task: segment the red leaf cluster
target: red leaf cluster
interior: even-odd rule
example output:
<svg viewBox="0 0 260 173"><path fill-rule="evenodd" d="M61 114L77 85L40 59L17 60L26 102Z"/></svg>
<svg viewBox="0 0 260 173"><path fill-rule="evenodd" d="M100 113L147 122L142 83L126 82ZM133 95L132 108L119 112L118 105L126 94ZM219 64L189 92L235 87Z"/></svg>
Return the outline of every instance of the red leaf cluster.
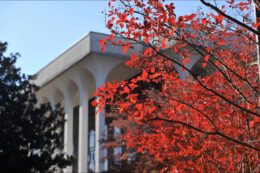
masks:
<svg viewBox="0 0 260 173"><path fill-rule="evenodd" d="M237 10L248 17L250 1L244 3L234 0L219 8L202 0L202 3L215 11L209 13L203 12L187 14L176 18L174 2L155 0L144 1L136 0L134 1L120 1L123 11L119 11L116 7L111 5L109 13L110 18L107 24L113 34L129 39L146 47L144 51L132 55L126 64L140 72L139 74L131 79L107 85L99 89L96 94L100 99L100 103L110 105L112 111L120 121L113 124L125 130L122 138L127 148L133 150L137 153L152 156L163 165L161 168L162 172L259 172L260 153L260 105L259 101L260 95L260 86L257 65L252 65L256 60L255 26L243 25L243 21L238 21L230 16L225 11ZM132 45L128 42L122 44L122 50L125 54ZM186 73L185 78L180 78L179 73ZM190 68L192 62L196 62L194 68ZM102 48L107 40L100 42Z"/></svg>

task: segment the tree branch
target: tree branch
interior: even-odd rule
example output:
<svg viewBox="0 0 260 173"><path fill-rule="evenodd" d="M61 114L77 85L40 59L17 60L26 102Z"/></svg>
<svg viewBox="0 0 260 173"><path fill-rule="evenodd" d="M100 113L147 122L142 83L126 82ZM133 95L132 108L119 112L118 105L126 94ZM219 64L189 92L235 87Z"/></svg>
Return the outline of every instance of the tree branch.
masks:
<svg viewBox="0 0 260 173"><path fill-rule="evenodd" d="M224 138L235 143L246 147L254 150L258 152L260 152L260 149L253 146L247 143L237 140L226 135L218 131L212 132L205 131L191 125L180 121L164 119L162 118L158 118L158 117L156 118L149 119L146 121L162 121L170 123L179 124L194 130L204 134L215 136L219 136Z"/></svg>
<svg viewBox="0 0 260 173"><path fill-rule="evenodd" d="M205 6L209 7L214 10L218 13L230 20L239 25L247 29L257 35L260 35L260 33L256 30L245 24L234 18L229 15L225 14L225 13L215 6L209 3L204 0L200 0L202 4L203 3Z"/></svg>

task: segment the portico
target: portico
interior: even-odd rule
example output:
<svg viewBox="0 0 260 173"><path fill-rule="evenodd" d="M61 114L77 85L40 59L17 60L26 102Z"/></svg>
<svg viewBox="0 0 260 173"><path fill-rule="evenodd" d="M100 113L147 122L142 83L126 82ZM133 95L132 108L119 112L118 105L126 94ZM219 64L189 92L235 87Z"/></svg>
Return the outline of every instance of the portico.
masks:
<svg viewBox="0 0 260 173"><path fill-rule="evenodd" d="M99 141L106 134L105 113L94 111L90 104L90 100L94 98L93 93L97 88L108 81L116 81L129 78L135 74L136 72L123 64L131 52L127 54L122 54L119 47L108 46L106 52L101 52L98 41L107 36L107 35L91 32L76 43L54 60L38 72L38 77L35 83L41 87L37 95L42 102L49 101L54 107L58 102L64 107L66 123L64 129L64 151L70 155L74 155L76 160L73 166L69 167L64 170L66 172L89 172L87 171L101 172L107 170L108 166L108 162L101 158L104 158L106 154L106 150ZM135 46L135 51L140 51L142 47ZM91 129L88 127L95 127Z"/></svg>

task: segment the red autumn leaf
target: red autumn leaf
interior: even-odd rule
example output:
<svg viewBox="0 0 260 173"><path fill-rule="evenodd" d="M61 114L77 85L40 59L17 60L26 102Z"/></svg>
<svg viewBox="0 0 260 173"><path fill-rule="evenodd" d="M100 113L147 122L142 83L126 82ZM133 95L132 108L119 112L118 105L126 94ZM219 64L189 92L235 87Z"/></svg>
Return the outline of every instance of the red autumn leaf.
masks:
<svg viewBox="0 0 260 173"><path fill-rule="evenodd" d="M128 87L126 85L123 89L124 93L130 93L130 91Z"/></svg>
<svg viewBox="0 0 260 173"><path fill-rule="evenodd" d="M260 27L260 22L258 22L254 24L253 27L256 28Z"/></svg>
<svg viewBox="0 0 260 173"><path fill-rule="evenodd" d="M108 39L103 39L99 41L99 45L102 47L106 45L105 44L107 40Z"/></svg>
<svg viewBox="0 0 260 173"><path fill-rule="evenodd" d="M99 103L95 100L91 102L91 105L94 107L96 107L98 104Z"/></svg>
<svg viewBox="0 0 260 173"><path fill-rule="evenodd" d="M193 20L197 15L198 14L194 13L190 15L189 20Z"/></svg>
<svg viewBox="0 0 260 173"><path fill-rule="evenodd" d="M191 62L190 58L184 58L183 63L184 65L190 62Z"/></svg>
<svg viewBox="0 0 260 173"><path fill-rule="evenodd" d="M215 15L214 17L217 23L217 24L221 24L224 17L221 15Z"/></svg>
<svg viewBox="0 0 260 173"><path fill-rule="evenodd" d="M153 66L150 70L151 73L154 73L156 70L155 66L154 68Z"/></svg>
<svg viewBox="0 0 260 173"><path fill-rule="evenodd" d="M146 48L144 51L143 55L144 53L144 55L150 57L148 56L152 56L153 52L153 49L151 48Z"/></svg>
<svg viewBox="0 0 260 173"><path fill-rule="evenodd" d="M202 63L203 64L201 65L204 69L207 65L207 63Z"/></svg>
<svg viewBox="0 0 260 173"><path fill-rule="evenodd" d="M226 41L224 39L220 38L217 43L217 44L221 46L226 44Z"/></svg>
<svg viewBox="0 0 260 173"><path fill-rule="evenodd" d="M183 107L180 103L179 105L176 106L176 110L179 112L181 112Z"/></svg>
<svg viewBox="0 0 260 173"><path fill-rule="evenodd" d="M132 17L131 16L130 23L134 25L135 23L135 19L136 18Z"/></svg>
<svg viewBox="0 0 260 173"><path fill-rule="evenodd" d="M120 107L119 113L121 113L126 110L127 110L127 109L129 106L129 104L121 104Z"/></svg>
<svg viewBox="0 0 260 173"><path fill-rule="evenodd" d="M126 43L124 46L123 44L122 51L124 54L127 53L128 49L133 47L132 46L130 43Z"/></svg>
<svg viewBox="0 0 260 173"><path fill-rule="evenodd" d="M210 47L206 47L206 51L209 52L211 52L211 48Z"/></svg>
<svg viewBox="0 0 260 173"><path fill-rule="evenodd" d="M164 39L166 38L162 39L161 48L165 48L166 46L166 39Z"/></svg>
<svg viewBox="0 0 260 173"><path fill-rule="evenodd" d="M156 111L157 108L155 107L153 107L148 110L149 114L150 114Z"/></svg>
<svg viewBox="0 0 260 173"><path fill-rule="evenodd" d="M110 37L109 38L111 41L114 40L114 34L110 34Z"/></svg>
<svg viewBox="0 0 260 173"><path fill-rule="evenodd" d="M106 43L108 39L109 38L105 38L99 41L99 45L101 46L101 50L103 53L106 49Z"/></svg>
<svg viewBox="0 0 260 173"><path fill-rule="evenodd" d="M207 20L205 18L201 20L203 26L205 26L207 24Z"/></svg>
<svg viewBox="0 0 260 173"><path fill-rule="evenodd" d="M136 104L136 106L137 110L141 111L143 107L142 104Z"/></svg>
<svg viewBox="0 0 260 173"><path fill-rule="evenodd" d="M155 73L149 76L150 79L154 79L162 75L159 73Z"/></svg>
<svg viewBox="0 0 260 173"><path fill-rule="evenodd" d="M144 43L148 44L149 42L149 37L145 37L144 39Z"/></svg>
<svg viewBox="0 0 260 173"><path fill-rule="evenodd" d="M134 10L135 9L131 8L130 7L129 12L132 16L134 12Z"/></svg>
<svg viewBox="0 0 260 173"><path fill-rule="evenodd" d="M145 71L143 71L141 77L145 79L146 78L148 77L148 73Z"/></svg>
<svg viewBox="0 0 260 173"><path fill-rule="evenodd" d="M107 24L108 28L112 28L113 26L112 20L108 20Z"/></svg>
<svg viewBox="0 0 260 173"><path fill-rule="evenodd" d="M210 56L208 55L207 54L204 58L204 61L207 62L208 62Z"/></svg>

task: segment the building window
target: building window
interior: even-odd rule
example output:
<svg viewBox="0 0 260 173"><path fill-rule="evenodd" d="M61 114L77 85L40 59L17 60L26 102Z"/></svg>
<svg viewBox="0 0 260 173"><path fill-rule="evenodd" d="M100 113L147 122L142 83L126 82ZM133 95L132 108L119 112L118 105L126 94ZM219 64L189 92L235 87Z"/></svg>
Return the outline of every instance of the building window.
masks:
<svg viewBox="0 0 260 173"><path fill-rule="evenodd" d="M78 170L78 148L79 132L79 106L75 106L77 107L74 107L73 112L73 139L74 157L74 161L72 165L73 172L77 172Z"/></svg>
<svg viewBox="0 0 260 173"><path fill-rule="evenodd" d="M88 105L89 103L88 116L89 116L88 119L88 172L94 172L95 168L95 107L92 106L91 103L96 98L92 98L91 100L90 98Z"/></svg>

